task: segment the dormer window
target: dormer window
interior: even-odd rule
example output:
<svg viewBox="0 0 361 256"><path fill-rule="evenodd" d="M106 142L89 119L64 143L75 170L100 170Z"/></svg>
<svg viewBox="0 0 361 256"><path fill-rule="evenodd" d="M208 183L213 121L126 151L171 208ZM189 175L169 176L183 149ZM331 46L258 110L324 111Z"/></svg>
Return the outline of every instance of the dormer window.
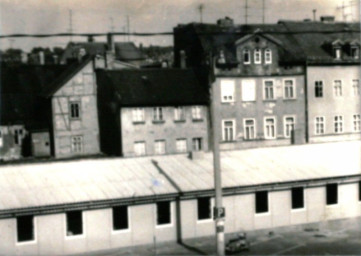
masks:
<svg viewBox="0 0 361 256"><path fill-rule="evenodd" d="M271 64L272 62L272 51L269 49L265 49L265 64Z"/></svg>
<svg viewBox="0 0 361 256"><path fill-rule="evenodd" d="M243 63L245 64L249 64L251 63L250 56L250 50L246 49L244 49L243 52Z"/></svg>
<svg viewBox="0 0 361 256"><path fill-rule="evenodd" d="M255 49L254 54L254 63L257 64L261 64L261 50L259 49Z"/></svg>
<svg viewBox="0 0 361 256"><path fill-rule="evenodd" d="M357 46L351 46L351 57L354 59L359 59L359 47Z"/></svg>
<svg viewBox="0 0 361 256"><path fill-rule="evenodd" d="M218 63L223 64L227 63L226 62L225 55L223 50L221 50L219 54L219 56Z"/></svg>
<svg viewBox="0 0 361 256"><path fill-rule="evenodd" d="M341 59L341 48L339 47L334 47L333 50L334 58L337 59Z"/></svg>

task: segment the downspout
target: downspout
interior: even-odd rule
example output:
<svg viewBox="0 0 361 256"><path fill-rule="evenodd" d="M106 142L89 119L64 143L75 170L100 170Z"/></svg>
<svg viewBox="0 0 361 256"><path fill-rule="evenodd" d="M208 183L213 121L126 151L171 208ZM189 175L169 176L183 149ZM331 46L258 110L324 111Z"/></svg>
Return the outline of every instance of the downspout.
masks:
<svg viewBox="0 0 361 256"><path fill-rule="evenodd" d="M308 143L309 141L309 119L308 114L309 116L308 109L308 78L307 74L308 66L308 61L307 56L305 61L304 68L304 80L305 78L304 85L304 91L305 109L305 142Z"/></svg>

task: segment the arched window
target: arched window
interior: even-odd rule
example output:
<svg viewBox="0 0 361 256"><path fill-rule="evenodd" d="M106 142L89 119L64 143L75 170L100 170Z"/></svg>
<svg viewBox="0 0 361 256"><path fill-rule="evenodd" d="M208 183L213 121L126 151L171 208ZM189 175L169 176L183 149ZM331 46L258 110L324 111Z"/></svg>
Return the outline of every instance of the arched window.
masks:
<svg viewBox="0 0 361 256"><path fill-rule="evenodd" d="M254 54L254 63L257 64L261 64L262 61L261 58L262 60L261 55L261 50L259 49L255 49Z"/></svg>
<svg viewBox="0 0 361 256"><path fill-rule="evenodd" d="M243 58L243 63L246 64L250 64L251 62L250 55L250 51L248 49L244 49L242 54Z"/></svg>
<svg viewBox="0 0 361 256"><path fill-rule="evenodd" d="M272 52L271 50L267 48L266 50L265 48L265 64L271 64L272 62Z"/></svg>

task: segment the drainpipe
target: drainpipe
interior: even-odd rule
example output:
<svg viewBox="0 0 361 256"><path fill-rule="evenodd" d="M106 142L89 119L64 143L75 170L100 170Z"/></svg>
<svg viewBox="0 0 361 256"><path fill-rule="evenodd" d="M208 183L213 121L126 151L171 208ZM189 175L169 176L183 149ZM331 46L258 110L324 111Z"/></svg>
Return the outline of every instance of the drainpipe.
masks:
<svg viewBox="0 0 361 256"><path fill-rule="evenodd" d="M304 93L305 111L305 142L308 143L309 141L309 121L308 104L308 78L307 74L308 66L308 61L306 56L306 60L304 66L304 80L305 78L304 85Z"/></svg>

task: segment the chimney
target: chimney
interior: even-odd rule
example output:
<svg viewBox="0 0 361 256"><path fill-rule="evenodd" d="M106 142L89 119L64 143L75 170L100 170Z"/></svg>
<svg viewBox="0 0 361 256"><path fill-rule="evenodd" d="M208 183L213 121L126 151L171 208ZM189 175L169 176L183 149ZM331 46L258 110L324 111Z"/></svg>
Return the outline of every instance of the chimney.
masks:
<svg viewBox="0 0 361 256"><path fill-rule="evenodd" d="M94 42L94 38L93 35L88 35L87 40L89 42Z"/></svg>
<svg viewBox="0 0 361 256"><path fill-rule="evenodd" d="M21 55L21 61L23 64L27 64L28 60L28 54L24 52L22 52Z"/></svg>
<svg viewBox="0 0 361 256"><path fill-rule="evenodd" d="M186 68L186 54L184 50L181 50L180 53L180 67L182 68Z"/></svg>
<svg viewBox="0 0 361 256"><path fill-rule="evenodd" d="M45 58L44 51L39 51L38 55L39 53L39 63L40 65L44 65L45 63Z"/></svg>
<svg viewBox="0 0 361 256"><path fill-rule="evenodd" d="M326 23L333 23L335 21L335 17L333 16L321 16L320 18L321 22Z"/></svg>
<svg viewBox="0 0 361 256"><path fill-rule="evenodd" d="M113 63L115 59L115 49L114 36L112 33L108 33L107 36L107 49L105 59L106 63L106 67L109 69L112 69L113 67Z"/></svg>
<svg viewBox="0 0 361 256"><path fill-rule="evenodd" d="M229 18L230 17L226 17L223 19L218 19L217 21L217 25L224 27L230 27L234 25L234 23L233 19Z"/></svg>
<svg viewBox="0 0 361 256"><path fill-rule="evenodd" d="M58 64L59 60L59 59L58 55L54 54L53 57L54 64Z"/></svg>

